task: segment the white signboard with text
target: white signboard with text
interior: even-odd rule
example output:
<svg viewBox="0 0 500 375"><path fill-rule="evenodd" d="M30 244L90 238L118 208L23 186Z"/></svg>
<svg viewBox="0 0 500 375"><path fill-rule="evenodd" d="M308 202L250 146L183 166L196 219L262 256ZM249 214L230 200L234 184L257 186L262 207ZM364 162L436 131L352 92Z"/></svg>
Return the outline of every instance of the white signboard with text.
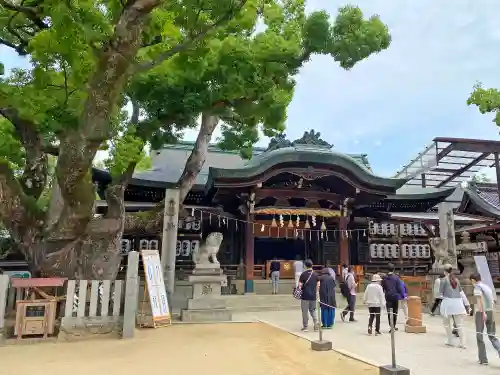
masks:
<svg viewBox="0 0 500 375"><path fill-rule="evenodd" d="M158 250L142 250L141 253L146 281L151 307L153 321L158 320L170 319L170 311L169 311L167 295L164 282L162 269Z"/></svg>

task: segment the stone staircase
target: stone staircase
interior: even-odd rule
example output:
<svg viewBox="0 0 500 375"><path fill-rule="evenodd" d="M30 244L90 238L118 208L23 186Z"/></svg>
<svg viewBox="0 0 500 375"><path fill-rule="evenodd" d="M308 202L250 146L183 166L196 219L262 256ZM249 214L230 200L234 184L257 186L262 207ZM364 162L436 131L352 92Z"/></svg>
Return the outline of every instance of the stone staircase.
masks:
<svg viewBox="0 0 500 375"><path fill-rule="evenodd" d="M244 295L231 295L223 296L229 309L234 312L247 312L270 311L300 310L300 301L294 299L291 295L285 294L272 295L252 294L248 294ZM336 297L338 307L343 309L346 304L345 299L338 293ZM363 306L362 298L359 294L356 306Z"/></svg>
<svg viewBox="0 0 500 375"><path fill-rule="evenodd" d="M280 294L276 295L249 294L245 295L228 295L223 297L226 301L227 308L234 312L247 312L270 311L274 311L293 310L300 309L300 302L295 299L290 295Z"/></svg>

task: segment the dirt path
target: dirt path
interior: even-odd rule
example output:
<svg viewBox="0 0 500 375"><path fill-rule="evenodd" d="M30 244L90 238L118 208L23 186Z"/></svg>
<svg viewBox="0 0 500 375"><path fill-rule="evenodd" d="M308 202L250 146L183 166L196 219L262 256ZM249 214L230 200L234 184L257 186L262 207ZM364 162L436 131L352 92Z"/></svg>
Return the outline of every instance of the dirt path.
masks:
<svg viewBox="0 0 500 375"><path fill-rule="evenodd" d="M0 374L45 373L53 375L86 375L99 372L108 375L135 375L143 373L182 373L186 375L197 375L210 372L220 375L251 375L259 374L282 375L308 375L322 373L327 369L328 374L373 375L379 372L374 368L339 355L334 352L311 352L309 343L275 328L260 323L234 324L178 325L152 330L142 330L138 332L137 339L127 341L119 340L96 340L73 343L45 343L41 344L8 346L0 348Z"/></svg>

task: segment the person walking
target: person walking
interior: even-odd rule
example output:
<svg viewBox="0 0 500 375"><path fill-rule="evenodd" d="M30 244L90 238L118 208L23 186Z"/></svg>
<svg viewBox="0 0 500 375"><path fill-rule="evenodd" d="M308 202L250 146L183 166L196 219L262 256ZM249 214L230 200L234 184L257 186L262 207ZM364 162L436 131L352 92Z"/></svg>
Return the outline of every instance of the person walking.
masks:
<svg viewBox="0 0 500 375"><path fill-rule="evenodd" d="M281 264L278 260L277 257L274 257L270 265L270 274L272 286L272 293L273 295L278 294L279 289L280 269Z"/></svg>
<svg viewBox="0 0 500 375"><path fill-rule="evenodd" d="M442 274L435 280L434 285L433 292L434 298L434 302L431 308L430 312L431 316L434 316L435 314L436 309L440 306L442 299L442 295L440 295L440 284L444 277L444 274Z"/></svg>
<svg viewBox="0 0 500 375"><path fill-rule="evenodd" d="M333 277L334 281L336 278L336 274L334 270L329 263L330 262L327 262L324 267L325 268L328 270L329 275Z"/></svg>
<svg viewBox="0 0 500 375"><path fill-rule="evenodd" d="M335 288L335 278L330 274L330 270L326 267L322 269L321 274L319 278L319 294L320 302L321 318L322 328L326 329L330 329L333 327L335 320L336 303Z"/></svg>
<svg viewBox="0 0 500 375"><path fill-rule="evenodd" d="M371 283L367 287L364 294L364 304L368 306L369 314L368 330L368 334L371 335L372 333L373 322L375 321L375 335L381 335L380 326L380 319L382 308L385 307L385 297L383 289L381 285L382 278L377 274L372 275Z"/></svg>
<svg viewBox="0 0 500 375"><path fill-rule="evenodd" d="M304 264L300 257L300 256L297 255L293 266L294 268L295 283L295 287L297 287L299 282L299 279L301 275L304 271Z"/></svg>
<svg viewBox="0 0 500 375"><path fill-rule="evenodd" d="M402 308L406 323L408 319L408 292L407 287L405 283L401 278L402 277L398 276L399 278L400 286L402 291L402 295L400 297L399 303L401 308Z"/></svg>
<svg viewBox="0 0 500 375"><path fill-rule="evenodd" d="M447 264L444 270L446 275L440 285L440 293L443 297L440 307L440 313L443 319L443 324L447 337L446 346L453 346L453 334L452 323L456 324L460 342L460 348L466 349L466 342L465 331L463 325L463 318L466 314L466 310L461 295L461 287L459 281L453 273L453 269L451 265Z"/></svg>
<svg viewBox="0 0 500 375"><path fill-rule="evenodd" d="M356 290L357 284L355 280L354 274L351 267L348 267L346 276L344 280L345 282L344 290L343 294L347 301L347 305L343 311L341 312L341 318L343 322L349 312L349 322L356 322L354 317L356 298Z"/></svg>
<svg viewBox="0 0 500 375"><path fill-rule="evenodd" d="M389 271L387 275L383 278L382 282L382 286L385 294L389 325L392 331L392 327L396 331L398 330L397 325L396 327L399 306L399 302L402 298L403 294L399 277L394 273L395 269L394 264L388 263Z"/></svg>
<svg viewBox="0 0 500 375"><path fill-rule="evenodd" d="M343 263L341 272L342 280L345 280L347 276L348 272L348 268L349 268L345 263L344 265Z"/></svg>
<svg viewBox="0 0 500 375"><path fill-rule="evenodd" d="M481 275L477 273L470 276L470 279L473 286L473 294L476 300L476 304L477 308L475 314L476 339L478 350L479 364L486 365L488 364L487 354L484 339L483 332L485 328L489 339L493 347L500 356L500 340L496 338L495 315L494 307L495 303L495 297L492 290L489 286L482 282Z"/></svg>
<svg viewBox="0 0 500 375"><path fill-rule="evenodd" d="M302 290L301 301L302 323L302 331L307 332L309 319L308 313L311 315L314 326L314 331L319 329L316 313L317 309L316 310L317 297L319 286L318 274L312 269L313 264L311 260L308 259L304 261L305 271L300 276L298 286Z"/></svg>

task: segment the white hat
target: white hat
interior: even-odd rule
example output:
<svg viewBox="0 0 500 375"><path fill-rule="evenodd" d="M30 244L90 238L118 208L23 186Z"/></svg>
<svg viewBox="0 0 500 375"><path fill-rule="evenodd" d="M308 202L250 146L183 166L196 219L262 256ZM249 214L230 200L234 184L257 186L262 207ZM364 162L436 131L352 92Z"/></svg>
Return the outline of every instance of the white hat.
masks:
<svg viewBox="0 0 500 375"><path fill-rule="evenodd" d="M372 280L370 281L374 282L378 282L382 281L381 277L379 276L381 275L375 274L372 276Z"/></svg>

